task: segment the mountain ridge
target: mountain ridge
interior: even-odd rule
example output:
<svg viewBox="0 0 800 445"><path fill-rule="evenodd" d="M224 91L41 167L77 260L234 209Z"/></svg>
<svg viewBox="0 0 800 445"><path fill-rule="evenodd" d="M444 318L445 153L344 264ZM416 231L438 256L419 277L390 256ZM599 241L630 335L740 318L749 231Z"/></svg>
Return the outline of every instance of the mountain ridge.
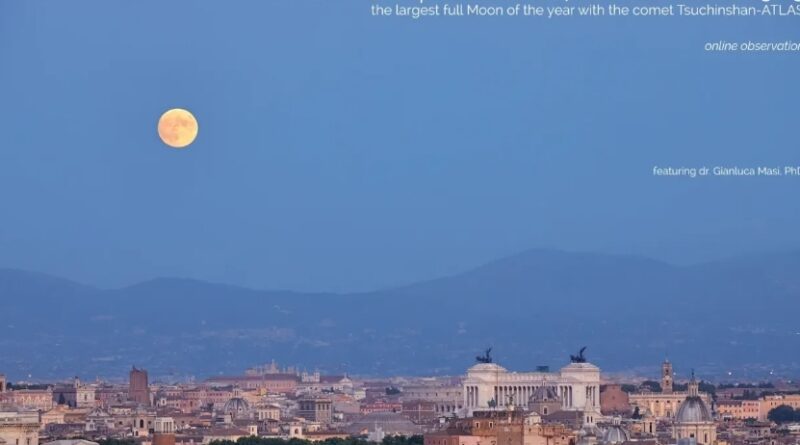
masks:
<svg viewBox="0 0 800 445"><path fill-rule="evenodd" d="M556 366L585 343L602 368L612 370L644 366L669 354L675 360L691 361L696 368L717 372L734 365L755 374L766 367L800 373L800 363L786 358L784 348L800 343L800 327L793 316L800 307L800 255L795 252L684 266L671 264L641 256L531 249L449 276L393 288L353 294L313 293L256 289L192 279L163 277L107 291L38 273L0 271L0 293L9 323L0 328L0 372L49 376L75 374L116 375L134 358L157 374L176 369L202 375L241 372L245 367L272 359L351 374L389 374L462 373L477 351L490 344L495 346L499 360L512 369L544 364ZM36 323L15 323L33 315Z"/></svg>
<svg viewBox="0 0 800 445"><path fill-rule="evenodd" d="M751 262L755 259L763 259L786 258L800 263L800 249L791 249L743 254L687 264L678 264L644 255L623 253L605 253L592 251L574 250L567 250L551 248L530 248L484 262L474 266L468 267L461 271L433 278L419 280L408 283L382 287L370 290L349 292L317 291L297 291L290 289L253 287L234 283L207 280L199 278L175 276L158 276L124 285L111 287L102 287L55 274L27 269L10 267L0 267L0 278L6 273L18 274L22 276L36 276L45 277L51 280L59 280L71 283L78 286L106 291L122 290L137 287L155 282L176 282L180 281L266 292L293 292L301 294L321 294L342 295L369 294L400 289L460 276L488 267L532 254L553 254L565 256L576 255L581 256L626 259L636 259L676 269L687 269L720 265L724 266Z"/></svg>

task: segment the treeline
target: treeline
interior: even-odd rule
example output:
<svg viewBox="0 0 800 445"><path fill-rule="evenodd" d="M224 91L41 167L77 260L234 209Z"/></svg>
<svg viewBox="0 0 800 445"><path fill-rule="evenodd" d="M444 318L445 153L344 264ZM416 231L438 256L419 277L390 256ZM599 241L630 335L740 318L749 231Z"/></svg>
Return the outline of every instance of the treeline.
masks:
<svg viewBox="0 0 800 445"><path fill-rule="evenodd" d="M249 436L243 437L234 442L229 440L216 441L212 441L210 445L375 445L378 443L362 438L355 437L343 439L337 438L332 438L321 441L314 442L304 439L291 438L293 439L270 438ZM423 436L419 435L413 436L386 436L380 443L380 445L424 445ZM134 439L104 439L95 441L100 445L138 445Z"/></svg>
<svg viewBox="0 0 800 445"><path fill-rule="evenodd" d="M741 395L732 397L733 400L757 400L761 397L761 392L753 389L745 389Z"/></svg>
<svg viewBox="0 0 800 445"><path fill-rule="evenodd" d="M764 382L756 384L749 383L723 384L718 385L719 389L744 388L757 389L771 389L775 386L770 382Z"/></svg>
<svg viewBox="0 0 800 445"><path fill-rule="evenodd" d="M47 384L39 384L17 383L7 382L7 390L45 390L51 386Z"/></svg>
<svg viewBox="0 0 800 445"><path fill-rule="evenodd" d="M648 390L655 393L664 392L660 382L649 380L645 380L638 386L631 384L623 384L621 387L622 391L629 393L637 392L641 389ZM703 381L699 381L698 386L700 392L708 393L714 396L718 387L713 384ZM688 391L688 384L684 383L673 383L673 391Z"/></svg>
<svg viewBox="0 0 800 445"><path fill-rule="evenodd" d="M115 439L112 438L108 439L95 440L100 445L138 445L134 439Z"/></svg>

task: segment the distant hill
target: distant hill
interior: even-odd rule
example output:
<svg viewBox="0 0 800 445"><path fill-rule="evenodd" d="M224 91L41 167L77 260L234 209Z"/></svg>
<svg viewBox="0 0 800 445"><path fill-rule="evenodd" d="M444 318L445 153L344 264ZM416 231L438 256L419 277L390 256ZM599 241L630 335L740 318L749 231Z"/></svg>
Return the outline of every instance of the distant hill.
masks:
<svg viewBox="0 0 800 445"><path fill-rule="evenodd" d="M192 280L162 278L115 290L102 290L46 275L0 268L0 371L19 379L30 374L32 378L120 376L134 363L162 376L192 374L203 377L219 373L233 373L274 358L282 363L356 374L461 374L483 347L493 345L498 362L512 369L531 369L537 365L562 366L580 346L587 345L588 358L605 370L653 369L668 355L679 371L692 367L711 375L731 370L744 377L761 377L771 370L779 374L800 375L800 262L800 252L744 257L682 268L643 257L539 250L530 250L453 276L393 289L357 294L318 294L256 290Z"/></svg>

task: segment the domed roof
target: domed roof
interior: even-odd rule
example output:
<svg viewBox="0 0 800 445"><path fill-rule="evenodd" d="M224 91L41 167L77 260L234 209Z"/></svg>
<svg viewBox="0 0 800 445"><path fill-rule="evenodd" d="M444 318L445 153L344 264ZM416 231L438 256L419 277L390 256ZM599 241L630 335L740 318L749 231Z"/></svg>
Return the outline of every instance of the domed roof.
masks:
<svg viewBox="0 0 800 445"><path fill-rule="evenodd" d="M596 426L592 425L583 425L581 429L577 431L578 439L576 445L593 445L597 443L597 436L600 431Z"/></svg>
<svg viewBox="0 0 800 445"><path fill-rule="evenodd" d="M250 409L249 403L242 398L238 397L234 397L229 400L224 404L223 410L225 413L240 414L247 413Z"/></svg>
<svg viewBox="0 0 800 445"><path fill-rule="evenodd" d="M603 442L607 444L617 444L622 443L628 441L630 437L628 432L622 427L620 418L615 418L612 425L607 428L604 434L603 438Z"/></svg>
<svg viewBox="0 0 800 445"><path fill-rule="evenodd" d="M689 423L708 422L712 421L712 417L710 411L703 400L698 396L688 396L681 404L676 414L675 419L676 423Z"/></svg>
<svg viewBox="0 0 800 445"><path fill-rule="evenodd" d="M556 390L553 386L542 385L537 388L532 395L528 401L532 402L561 401Z"/></svg>

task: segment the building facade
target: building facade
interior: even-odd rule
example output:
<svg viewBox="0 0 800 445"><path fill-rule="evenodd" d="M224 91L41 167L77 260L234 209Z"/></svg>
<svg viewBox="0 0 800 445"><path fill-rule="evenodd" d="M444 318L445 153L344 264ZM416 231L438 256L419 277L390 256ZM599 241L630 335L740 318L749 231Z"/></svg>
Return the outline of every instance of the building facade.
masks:
<svg viewBox="0 0 800 445"><path fill-rule="evenodd" d="M442 415L449 415L463 411L464 395L462 386L432 386L412 386L404 387L402 393L404 402L418 401L421 402L429 402L433 404L435 413Z"/></svg>
<svg viewBox="0 0 800 445"><path fill-rule="evenodd" d="M47 411L53 408L53 392L51 387L46 389L30 389L8 390L0 395L0 402L13 406L26 408L41 411Z"/></svg>
<svg viewBox="0 0 800 445"><path fill-rule="evenodd" d="M786 394L782 395L777 395L765 396L759 401L759 410L758 421L767 421L769 412L770 411L775 408L782 405L790 406L796 410L800 409L800 394Z"/></svg>
<svg viewBox="0 0 800 445"><path fill-rule="evenodd" d="M757 419L759 418L761 402L757 400L724 400L716 403L716 409L721 419L726 420L740 420Z"/></svg>
<svg viewBox="0 0 800 445"><path fill-rule="evenodd" d="M662 364L661 383L662 392L642 392L629 395L629 403L635 407L639 407L641 414L648 413L659 419L673 418L681 404L685 401L688 395L688 391L673 391L673 384L674 373L672 365L668 360ZM700 393L697 395L701 397L706 405L710 406L710 398L708 394Z"/></svg>
<svg viewBox="0 0 800 445"><path fill-rule="evenodd" d="M480 363L470 368L463 382L463 405L468 416L474 412L513 406L528 408L529 402L537 389L543 386L552 387L561 401L563 410L574 411L583 410L587 402L599 411L600 377L600 369L591 363L583 362L574 362L562 368L559 372L511 372L494 363Z"/></svg>
<svg viewBox="0 0 800 445"><path fill-rule="evenodd" d="M610 384L605 386L601 392L600 397L601 413L605 415L624 415L631 412L631 407L629 399L629 394L623 391L621 385L615 384Z"/></svg>
<svg viewBox="0 0 800 445"><path fill-rule="evenodd" d="M209 387L219 387L232 386L240 388L244 390L261 390L266 393L285 394L293 394L297 390L300 379L296 374L289 374L281 373L279 374L249 375L241 376L222 376L209 378L205 383Z"/></svg>
<svg viewBox="0 0 800 445"><path fill-rule="evenodd" d="M66 405L70 407L87 408L91 408L95 406L95 388L91 385L84 384L76 377L70 384L60 384L55 386L53 390L53 401L60 405Z"/></svg>
<svg viewBox="0 0 800 445"><path fill-rule="evenodd" d="M534 413L529 413L512 408L508 410L482 411L475 411L474 416L452 421L445 430L424 435L424 445L574 445L576 437L573 431L561 424L543 423L540 416Z"/></svg>
<svg viewBox="0 0 800 445"><path fill-rule="evenodd" d="M34 411L8 410L2 410L0 413L0 443L7 445L39 445L39 436L40 422L38 412Z"/></svg>
<svg viewBox="0 0 800 445"><path fill-rule="evenodd" d="M331 399L325 398L307 398L305 399L300 399L298 402L299 407L297 412L298 416L310 421L325 423L330 423L332 420L333 410L332 408L333 404Z"/></svg>

